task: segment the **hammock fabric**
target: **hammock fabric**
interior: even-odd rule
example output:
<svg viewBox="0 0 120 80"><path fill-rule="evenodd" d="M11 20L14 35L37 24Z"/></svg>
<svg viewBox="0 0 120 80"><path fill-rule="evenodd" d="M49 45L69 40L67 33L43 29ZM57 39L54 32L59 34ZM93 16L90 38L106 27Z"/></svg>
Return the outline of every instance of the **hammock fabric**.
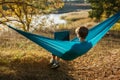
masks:
<svg viewBox="0 0 120 80"><path fill-rule="evenodd" d="M89 33L87 37L85 42L80 42L78 38L77 37L70 41L65 41L57 40L49 38L39 35L34 34L27 32L22 31L8 25L8 27L9 27L21 34L26 37L40 46L44 48L53 54L65 60L72 60L86 53L87 52L98 43L98 42L109 30L120 18L120 12L119 12L116 14L104 21L94 27L90 29L89 28Z"/></svg>

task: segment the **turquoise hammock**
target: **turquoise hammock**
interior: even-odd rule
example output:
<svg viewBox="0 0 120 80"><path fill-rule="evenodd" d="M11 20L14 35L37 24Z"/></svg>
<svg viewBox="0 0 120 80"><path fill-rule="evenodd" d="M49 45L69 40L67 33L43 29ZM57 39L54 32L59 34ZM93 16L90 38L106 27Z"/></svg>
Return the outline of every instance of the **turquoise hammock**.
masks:
<svg viewBox="0 0 120 80"><path fill-rule="evenodd" d="M110 29L120 18L120 12L119 12L116 14L104 21L94 27L90 29L89 28L89 33L87 37L85 42L80 42L78 38L77 37L70 41L65 41L53 39L39 35L34 34L27 32L25 32L21 30L15 28L9 25L7 26L14 30L26 37L40 46L52 53L52 54L57 56L65 60L72 60L86 53L100 41L101 39Z"/></svg>

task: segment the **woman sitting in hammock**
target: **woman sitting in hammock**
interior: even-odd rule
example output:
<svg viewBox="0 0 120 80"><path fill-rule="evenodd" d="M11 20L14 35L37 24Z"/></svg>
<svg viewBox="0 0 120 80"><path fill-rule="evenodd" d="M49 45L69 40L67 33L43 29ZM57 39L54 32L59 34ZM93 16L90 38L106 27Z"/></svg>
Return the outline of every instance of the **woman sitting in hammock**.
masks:
<svg viewBox="0 0 120 80"><path fill-rule="evenodd" d="M86 36L88 35L88 31L89 31L87 27L83 26L76 28L75 32L77 36L80 40L81 42L85 41ZM52 55L52 59L50 60L50 64L52 69L60 67L60 66L59 62L60 58L54 55Z"/></svg>

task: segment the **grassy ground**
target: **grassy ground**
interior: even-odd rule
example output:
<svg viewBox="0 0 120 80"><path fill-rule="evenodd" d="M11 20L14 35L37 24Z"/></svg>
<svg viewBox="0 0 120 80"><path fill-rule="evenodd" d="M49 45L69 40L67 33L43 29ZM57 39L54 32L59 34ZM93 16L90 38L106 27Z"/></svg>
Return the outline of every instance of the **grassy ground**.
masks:
<svg viewBox="0 0 120 80"><path fill-rule="evenodd" d="M60 61L61 65L61 67L60 68L56 70L50 69L49 65L48 67L50 57L51 57L50 53L35 44L22 36L15 32L7 32L5 35L1 36L0 37L0 80L119 80L120 78L120 43L119 38L112 36L107 36L102 39L99 43L86 54L72 61L66 61L62 60Z"/></svg>
<svg viewBox="0 0 120 80"><path fill-rule="evenodd" d="M117 33L112 32L112 35L106 36L93 48L86 54L72 61L68 61L60 60L60 68L59 68L55 70L49 68L51 67L48 66L50 58L51 58L51 54L44 49L38 46L32 42L25 38L19 34L11 30L13 32L8 32L2 33L4 34L0 36L0 80L120 80L120 37L119 33L115 34ZM68 16L62 18L69 20L69 23L63 27L70 30L72 26L72 31L73 29L81 25L88 24L86 25L92 27L95 23L92 20L87 17L86 18L87 13L83 12L77 13L71 13L69 14L73 16L68 17ZM50 33L48 36L48 32L43 32L45 33L41 35L44 35L48 37L53 37L53 33ZM75 15L81 15L79 16L75 17L77 16ZM72 37L74 36L72 33ZM74 18L71 17L75 16L74 17Z"/></svg>

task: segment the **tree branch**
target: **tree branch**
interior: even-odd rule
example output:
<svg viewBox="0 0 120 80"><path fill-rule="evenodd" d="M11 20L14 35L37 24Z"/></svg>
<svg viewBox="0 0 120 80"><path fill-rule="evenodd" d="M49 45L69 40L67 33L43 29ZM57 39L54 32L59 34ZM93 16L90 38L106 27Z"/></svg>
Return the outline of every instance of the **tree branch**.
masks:
<svg viewBox="0 0 120 80"><path fill-rule="evenodd" d="M11 1L7 1L5 2L0 2L0 5L9 4L20 4L18 5L24 4L28 6L30 6L36 8L38 8L34 6L34 5L23 2L15 2Z"/></svg>

